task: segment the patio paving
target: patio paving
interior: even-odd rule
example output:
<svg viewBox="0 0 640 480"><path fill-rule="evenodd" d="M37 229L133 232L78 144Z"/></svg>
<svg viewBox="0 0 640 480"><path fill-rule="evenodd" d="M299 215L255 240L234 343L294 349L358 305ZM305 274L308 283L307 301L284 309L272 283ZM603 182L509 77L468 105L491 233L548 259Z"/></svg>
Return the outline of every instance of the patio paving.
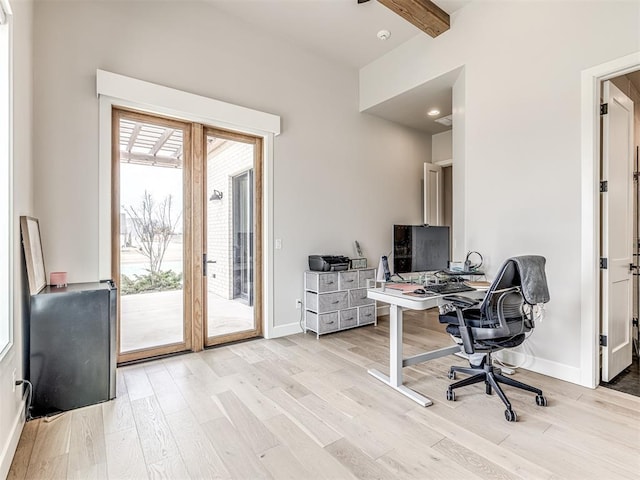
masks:
<svg viewBox="0 0 640 480"><path fill-rule="evenodd" d="M125 352L183 341L182 304L183 290L169 291L137 294L121 296L121 352ZM208 335L213 336L253 329L253 308L238 301L224 299L209 292L208 298L209 318Z"/></svg>

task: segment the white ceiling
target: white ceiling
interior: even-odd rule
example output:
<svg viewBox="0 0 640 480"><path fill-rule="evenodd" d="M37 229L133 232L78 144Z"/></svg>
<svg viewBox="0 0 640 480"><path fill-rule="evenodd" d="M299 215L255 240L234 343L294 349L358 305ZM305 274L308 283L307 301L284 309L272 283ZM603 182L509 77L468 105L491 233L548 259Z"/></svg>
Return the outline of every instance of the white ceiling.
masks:
<svg viewBox="0 0 640 480"><path fill-rule="evenodd" d="M216 8L248 23L255 29L296 44L307 50L348 67L360 68L389 52L416 35L422 35L429 41L435 40L375 0L360 4L355 0L208 0ZM416 88L367 111L371 114L432 134L439 133L451 129L434 122L434 118L424 116L427 110L436 106L441 112L440 117L451 114L451 88L455 79L451 74ZM434 0L436 4L450 14L470 3L473 0ZM389 30L392 36L386 41L379 40L376 33L383 29Z"/></svg>
<svg viewBox="0 0 640 480"><path fill-rule="evenodd" d="M434 120L450 115L452 111L452 87L461 70L457 69L412 89L366 110L366 112L430 134L437 134L451 129L451 127L439 124ZM440 110L440 114L434 117L427 116L427 112L432 109Z"/></svg>
<svg viewBox="0 0 640 480"><path fill-rule="evenodd" d="M260 30L270 34L295 43L304 48L344 65L359 68L380 57L416 35L429 36L375 0L359 5L356 0L207 0L218 9L243 20ZM468 3L472 0L435 0L435 3L450 14ZM382 29L391 31L391 37L385 41L378 40L376 33Z"/></svg>

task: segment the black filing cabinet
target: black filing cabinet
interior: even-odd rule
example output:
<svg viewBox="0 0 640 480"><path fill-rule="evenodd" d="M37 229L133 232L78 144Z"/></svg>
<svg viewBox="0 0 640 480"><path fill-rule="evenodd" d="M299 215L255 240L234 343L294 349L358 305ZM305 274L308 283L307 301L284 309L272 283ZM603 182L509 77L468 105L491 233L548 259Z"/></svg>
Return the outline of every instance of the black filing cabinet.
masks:
<svg viewBox="0 0 640 480"><path fill-rule="evenodd" d="M32 416L36 417L73 409L109 400L116 396L116 312L117 292L113 281L71 284L60 288L49 286L30 298L28 376L33 386Z"/></svg>

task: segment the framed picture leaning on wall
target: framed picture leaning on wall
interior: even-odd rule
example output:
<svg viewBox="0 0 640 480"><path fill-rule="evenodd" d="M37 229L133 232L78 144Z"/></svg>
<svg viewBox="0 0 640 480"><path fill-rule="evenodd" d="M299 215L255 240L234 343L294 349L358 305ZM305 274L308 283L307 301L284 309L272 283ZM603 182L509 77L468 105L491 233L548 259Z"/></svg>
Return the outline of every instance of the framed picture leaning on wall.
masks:
<svg viewBox="0 0 640 480"><path fill-rule="evenodd" d="M30 294L32 295L36 294L46 286L46 278L45 269L42 246L38 219L26 216L20 216L20 222L23 248L25 257Z"/></svg>

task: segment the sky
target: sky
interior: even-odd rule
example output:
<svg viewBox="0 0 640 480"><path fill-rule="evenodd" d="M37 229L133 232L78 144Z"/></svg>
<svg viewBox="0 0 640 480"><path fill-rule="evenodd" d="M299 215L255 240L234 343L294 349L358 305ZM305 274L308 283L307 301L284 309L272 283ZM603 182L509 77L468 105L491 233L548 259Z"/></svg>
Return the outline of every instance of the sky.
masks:
<svg viewBox="0 0 640 480"><path fill-rule="evenodd" d="M120 194L120 204L127 208L132 206L136 209L140 208L145 190L149 192L156 203L162 202L166 196L172 195L172 219L175 220L177 214L182 212L183 182L182 176L183 170L179 168L172 168L124 163L120 163L120 179L121 183ZM182 232L182 221L180 221L176 230Z"/></svg>

